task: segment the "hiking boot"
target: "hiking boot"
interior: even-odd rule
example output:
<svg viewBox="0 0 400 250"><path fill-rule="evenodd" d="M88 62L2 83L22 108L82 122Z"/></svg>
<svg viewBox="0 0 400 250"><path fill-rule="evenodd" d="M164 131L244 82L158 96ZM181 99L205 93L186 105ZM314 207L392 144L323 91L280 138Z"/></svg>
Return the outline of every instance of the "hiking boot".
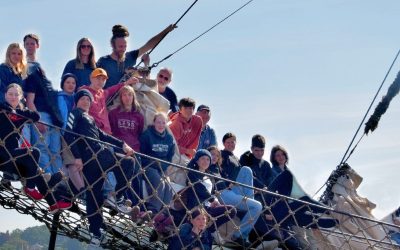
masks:
<svg viewBox="0 0 400 250"><path fill-rule="evenodd" d="M59 211L60 210L66 210L72 207L72 203L63 201L57 201L57 202L49 207L49 211L52 215L53 214Z"/></svg>
<svg viewBox="0 0 400 250"><path fill-rule="evenodd" d="M30 189L26 187L23 188L25 189L23 189L26 195L32 199L37 201L43 199L44 197L38 190L34 189Z"/></svg>

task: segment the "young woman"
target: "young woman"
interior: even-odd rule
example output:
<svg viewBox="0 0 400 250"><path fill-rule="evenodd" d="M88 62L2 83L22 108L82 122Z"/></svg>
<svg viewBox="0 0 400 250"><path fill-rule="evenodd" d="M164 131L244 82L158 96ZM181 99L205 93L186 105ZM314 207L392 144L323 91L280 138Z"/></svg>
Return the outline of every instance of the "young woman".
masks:
<svg viewBox="0 0 400 250"><path fill-rule="evenodd" d="M96 68L96 63L95 54L92 42L87 38L82 38L77 42L76 53L76 58L69 61L66 65L63 72L63 76L68 73L71 73L75 75L77 80L76 81L77 86L76 89L84 85L90 85L90 75L92 71Z"/></svg>
<svg viewBox="0 0 400 250"><path fill-rule="evenodd" d="M176 236L170 238L169 243L168 250L178 250L182 249L193 250L211 250L213 241L212 233L216 229L208 226L209 219L207 213L204 209L194 209L191 213L191 218L189 222L182 225L179 229L179 234L175 235Z"/></svg>
<svg viewBox="0 0 400 250"><path fill-rule="evenodd" d="M2 123L0 130L0 140L5 143L0 144L0 170L9 174L15 175L26 179L26 185L24 188L25 193L31 198L38 201L44 197L50 206L49 210L54 213L60 209L67 209L71 207L71 203L62 201L57 201L53 194L47 192L48 186L43 177L40 169L37 164L40 153L37 148L20 148L19 145L21 129L26 122L37 122L40 118L39 113L26 109L22 109L20 102L23 97L22 89L17 83L13 83L7 86L5 97L6 102L0 103L0 119Z"/></svg>
<svg viewBox="0 0 400 250"><path fill-rule="evenodd" d="M139 104L136 98L136 94L132 86L124 85L119 91L120 105L115 108L109 112L109 118L112 134L116 137L124 141L131 147L136 151L140 151L140 144L139 137L143 131L144 123L144 119L143 115L139 112L140 110Z"/></svg>
<svg viewBox="0 0 400 250"><path fill-rule="evenodd" d="M28 68L27 64L25 60L25 53L23 47L17 43L13 43L8 46L6 54L5 62L0 65L0 102L3 102L7 86L12 83L18 83L22 88L23 84L23 80L27 77L27 72Z"/></svg>
<svg viewBox="0 0 400 250"><path fill-rule="evenodd" d="M190 197L187 201L187 208L192 209L199 206L203 206L209 215L215 220L215 225L214 223L215 230L221 225L225 223L234 218L236 214L236 210L234 206L228 205L221 205L216 197L213 195L215 188L213 184L215 181L211 178L207 176L200 174L203 173L210 173L209 168L212 156L208 150L202 149L197 151L195 157L189 162L188 167L189 168L200 171L200 173L197 172L189 171L188 176L188 181L187 185L192 187L186 191L188 197Z"/></svg>
<svg viewBox="0 0 400 250"><path fill-rule="evenodd" d="M166 161L170 163L175 151L175 145L173 137L166 128L167 118L164 113L156 113L154 117L153 124L148 127L140 137L140 152L146 155ZM163 205L169 205L173 192L171 188L162 177L168 166L168 164L155 161L145 157L142 157L142 167L145 171L144 177L146 181L147 191L150 197L147 202L146 208L155 214L160 211ZM154 194L157 194L156 198Z"/></svg>

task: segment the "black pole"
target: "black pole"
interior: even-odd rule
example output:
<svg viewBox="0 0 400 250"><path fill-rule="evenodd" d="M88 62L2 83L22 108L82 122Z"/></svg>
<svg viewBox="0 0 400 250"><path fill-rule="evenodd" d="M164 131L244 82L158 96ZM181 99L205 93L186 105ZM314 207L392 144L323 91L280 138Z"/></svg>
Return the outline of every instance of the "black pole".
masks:
<svg viewBox="0 0 400 250"><path fill-rule="evenodd" d="M56 241L57 235L57 231L59 222L60 212L57 212L54 216L52 222L52 226L50 230L50 234L49 245L48 250L54 250L55 248Z"/></svg>

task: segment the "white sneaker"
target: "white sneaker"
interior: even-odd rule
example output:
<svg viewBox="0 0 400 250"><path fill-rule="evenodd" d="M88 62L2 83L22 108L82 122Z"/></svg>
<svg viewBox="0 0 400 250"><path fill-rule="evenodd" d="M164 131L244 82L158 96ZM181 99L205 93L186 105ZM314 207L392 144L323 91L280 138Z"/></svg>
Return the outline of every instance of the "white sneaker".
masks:
<svg viewBox="0 0 400 250"><path fill-rule="evenodd" d="M132 208L130 205L133 204L128 200L122 200L117 202L117 208L119 212L126 214L131 214L133 209Z"/></svg>
<svg viewBox="0 0 400 250"><path fill-rule="evenodd" d="M93 250L104 249L101 246L102 241L103 237L97 238L99 237L93 236L91 239L90 243L88 245L87 250Z"/></svg>

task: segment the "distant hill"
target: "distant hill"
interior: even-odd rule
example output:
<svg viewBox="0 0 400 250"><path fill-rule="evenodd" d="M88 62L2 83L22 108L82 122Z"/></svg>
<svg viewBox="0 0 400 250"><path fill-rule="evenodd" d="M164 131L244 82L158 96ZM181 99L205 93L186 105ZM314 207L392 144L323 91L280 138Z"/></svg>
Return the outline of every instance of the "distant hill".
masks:
<svg viewBox="0 0 400 250"><path fill-rule="evenodd" d="M0 250L41 250L48 249L48 246L50 234L46 226L38 226L26 228L25 230L15 229L11 233L8 231L4 233L0 231ZM61 250L81 250L86 249L86 244L78 241L78 240L69 238L64 236L58 235L56 245L56 249Z"/></svg>

